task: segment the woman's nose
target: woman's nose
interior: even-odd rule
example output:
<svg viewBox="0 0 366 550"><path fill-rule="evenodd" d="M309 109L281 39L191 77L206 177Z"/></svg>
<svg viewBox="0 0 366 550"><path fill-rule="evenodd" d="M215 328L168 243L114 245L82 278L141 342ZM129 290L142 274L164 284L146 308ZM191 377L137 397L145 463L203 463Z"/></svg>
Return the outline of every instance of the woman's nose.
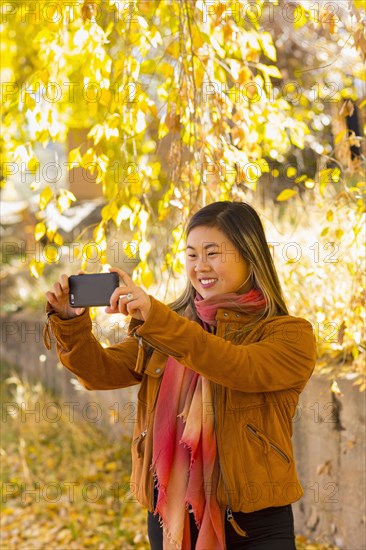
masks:
<svg viewBox="0 0 366 550"><path fill-rule="evenodd" d="M210 268L207 263L207 261L201 260L199 261L197 261L197 262L194 269L196 272L201 271L207 270L207 268L210 269Z"/></svg>

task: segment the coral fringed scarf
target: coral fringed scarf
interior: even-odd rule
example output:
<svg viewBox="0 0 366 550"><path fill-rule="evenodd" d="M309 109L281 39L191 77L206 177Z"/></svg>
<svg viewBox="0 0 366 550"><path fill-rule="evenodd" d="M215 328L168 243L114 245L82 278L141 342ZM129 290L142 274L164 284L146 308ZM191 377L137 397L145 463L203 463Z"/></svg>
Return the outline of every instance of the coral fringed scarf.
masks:
<svg viewBox="0 0 366 550"><path fill-rule="evenodd" d="M224 308L248 314L256 314L264 311L266 303L261 291L257 289L253 289L244 294L229 293L219 295L204 299L197 293L195 300L195 306L200 319L204 322L216 326L216 321L215 319L218 308Z"/></svg>
<svg viewBox="0 0 366 550"><path fill-rule="evenodd" d="M164 550L174 549L191 550L189 510L193 513L199 532L195 550L221 550L225 549L223 522L223 511L216 500L216 494L219 472L214 424L213 401L210 381L184 366L169 356L165 369L157 401L153 432L153 459L151 467L154 475L158 496L154 513L159 515L163 528ZM205 329L209 329L206 323L216 324L214 320L218 307L246 311L246 303L251 313L263 311L265 304L262 294L257 289L243 295L231 294L222 295L204 300L198 293L195 302L198 314Z"/></svg>

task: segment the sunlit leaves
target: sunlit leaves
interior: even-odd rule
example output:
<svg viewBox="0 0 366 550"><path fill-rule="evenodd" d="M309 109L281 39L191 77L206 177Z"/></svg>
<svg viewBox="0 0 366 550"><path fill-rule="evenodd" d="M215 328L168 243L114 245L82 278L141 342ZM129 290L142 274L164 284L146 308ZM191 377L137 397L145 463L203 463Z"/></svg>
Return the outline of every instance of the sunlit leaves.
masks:
<svg viewBox="0 0 366 550"><path fill-rule="evenodd" d="M41 262L31 258L29 266L31 274L33 277L38 278L43 274L45 265L44 262Z"/></svg>
<svg viewBox="0 0 366 550"><path fill-rule="evenodd" d="M51 186L45 186L41 193L40 192L39 201L39 206L40 210L44 210L54 195L53 190L49 187Z"/></svg>
<svg viewBox="0 0 366 550"><path fill-rule="evenodd" d="M258 63L257 66L258 70L260 70L264 76L265 80L269 80L269 77L279 78L283 78L282 77L280 70L274 65L265 65L261 63Z"/></svg>
<svg viewBox="0 0 366 550"><path fill-rule="evenodd" d="M74 167L82 164L82 158L80 152L80 148L78 148L71 150L69 153L68 161L69 163L69 167Z"/></svg>
<svg viewBox="0 0 366 550"><path fill-rule="evenodd" d="M104 138L108 141L113 138L117 139L119 136L119 131L115 123L113 126L112 126L107 123L102 124L98 124L93 127L88 134L88 138L93 138L94 145L98 145L100 141ZM117 123L118 125L118 118Z"/></svg>
<svg viewBox="0 0 366 550"><path fill-rule="evenodd" d="M271 60L275 62L277 59L277 55L275 45L274 47L272 36L269 34L271 33L263 32L260 37L260 43L264 54Z"/></svg>
<svg viewBox="0 0 366 550"><path fill-rule="evenodd" d="M319 180L319 189L321 194L324 195L325 191L330 184L338 182L340 178L341 173L339 168L327 168L320 171L318 176Z"/></svg>
<svg viewBox="0 0 366 550"><path fill-rule="evenodd" d="M36 225L34 231L34 236L36 241L39 241L46 233L46 225L43 223L45 222L41 222L37 224Z"/></svg>
<svg viewBox="0 0 366 550"><path fill-rule="evenodd" d="M287 168L286 172L287 178L294 178L292 177L296 176L297 172L296 168L292 166L291 166Z"/></svg>
<svg viewBox="0 0 366 550"><path fill-rule="evenodd" d="M7 160L22 165L22 173L31 172L30 186L40 201L33 230L34 240L48 252L30 264L32 276L39 277L45 265L58 262L59 248L63 246L63 234L51 214L65 214L75 200L64 184L39 176L40 163L33 150L40 145L45 148L55 142L67 144L73 128L84 132L68 154L67 174L77 166L89 186L99 185L105 199L98 222L91 227L87 238L92 239L83 254L92 257L98 246L98 263L105 263L111 230L122 233L127 257L134 260L136 281L148 287L153 284L156 266L164 263L165 270L184 273L183 229L189 215L208 201L238 198L251 201L260 188L263 198L272 197L281 211L289 211L298 199L324 210L317 237L347 247L347 253L357 256L362 230L361 214L364 197L361 179L342 169L342 158L333 162L332 155L343 147L362 145L358 136L341 126L334 130L334 144L330 135L337 116L344 117L363 104L353 78L364 79L361 62L366 50L359 1L349 4L355 27L347 30L348 17L337 23L344 35L351 36L346 55L358 52L357 62L349 64L349 76L344 77L339 64L341 46L328 8L302 1L298 8L290 3L288 15L297 15L286 26L286 34L267 24L257 15L279 3L261 1L231 3L181 2L79 2L75 8L65 2L63 17L56 21L57 3L49 3L47 17L36 23L34 14L24 26L19 11L5 30L4 55L5 108L3 149ZM288 59L280 55L284 37L306 44L309 29L318 29L321 47L315 46L313 71L305 65L307 56ZM348 313L343 342L321 347L331 354L346 352L359 360L350 332L358 320ZM293 290L295 295L302 288L315 288L326 273L311 265ZM166 245L154 255L152 243L165 228ZM346 308L320 303L315 307L332 315ZM346 271L353 277L358 277L357 261L346 261ZM305 306L304 317L312 310L307 294L295 302ZM321 170L315 169L315 159L308 165L309 146ZM295 270L284 278L288 284L300 274ZM328 293L319 287L315 299ZM349 296L354 316L358 307ZM242 16L236 18L234 11L238 7Z"/></svg>
<svg viewBox="0 0 366 550"><path fill-rule="evenodd" d="M93 234L95 243L99 244L105 241L105 228L103 224L101 222L95 229Z"/></svg>
<svg viewBox="0 0 366 550"><path fill-rule="evenodd" d="M129 218L132 212L132 210L128 207L124 205L116 212L116 213L113 217L114 220L118 228L119 226L120 228L121 223Z"/></svg>
<svg viewBox="0 0 366 550"><path fill-rule="evenodd" d="M294 189L284 189L276 198L277 201L286 201L290 199L296 195L297 193L298 192Z"/></svg>
<svg viewBox="0 0 366 550"><path fill-rule="evenodd" d="M72 202L76 201L76 198L73 193L65 189L61 189L57 197L57 207L60 212L61 213L67 209L68 209L70 205Z"/></svg>

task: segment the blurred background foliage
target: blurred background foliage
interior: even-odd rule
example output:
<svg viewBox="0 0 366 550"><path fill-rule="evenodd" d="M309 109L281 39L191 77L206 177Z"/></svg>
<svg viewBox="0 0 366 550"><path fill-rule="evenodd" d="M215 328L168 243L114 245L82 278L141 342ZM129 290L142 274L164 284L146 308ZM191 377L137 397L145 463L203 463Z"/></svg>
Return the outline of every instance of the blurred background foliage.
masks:
<svg viewBox="0 0 366 550"><path fill-rule="evenodd" d="M136 282L165 299L174 298L184 276L184 230L189 216L208 202L225 199L250 201L261 212L292 313L305 316L314 324L319 350L318 368L335 378L344 373L364 390L364 242L363 233L365 180L364 176L365 36L365 4L359 0L324 2L273 0L234 1L78 1L62 3L43 1L2 2L1 30L3 125L1 135L3 203L27 199L27 218L22 238L34 253L12 244L14 226L4 224L5 250L4 283L27 264L31 276L39 279L38 289L62 270L101 270L125 260ZM90 223L77 224L71 233L64 224L85 201L86 189L100 206ZM34 284L26 280L13 302L35 299ZM83 194L73 182L83 173Z"/></svg>

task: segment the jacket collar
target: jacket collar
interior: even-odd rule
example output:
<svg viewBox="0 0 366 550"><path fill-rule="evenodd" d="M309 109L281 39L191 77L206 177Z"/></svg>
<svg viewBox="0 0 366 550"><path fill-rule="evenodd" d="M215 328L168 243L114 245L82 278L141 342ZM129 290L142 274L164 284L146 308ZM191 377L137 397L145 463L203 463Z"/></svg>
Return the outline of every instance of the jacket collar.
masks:
<svg viewBox="0 0 366 550"><path fill-rule="evenodd" d="M221 323L235 322L242 324L246 324L253 319L252 315L244 313L238 312L233 311L227 308L219 308L216 315L216 320ZM188 305L184 312L184 316L190 320L197 321L197 316L192 306Z"/></svg>

